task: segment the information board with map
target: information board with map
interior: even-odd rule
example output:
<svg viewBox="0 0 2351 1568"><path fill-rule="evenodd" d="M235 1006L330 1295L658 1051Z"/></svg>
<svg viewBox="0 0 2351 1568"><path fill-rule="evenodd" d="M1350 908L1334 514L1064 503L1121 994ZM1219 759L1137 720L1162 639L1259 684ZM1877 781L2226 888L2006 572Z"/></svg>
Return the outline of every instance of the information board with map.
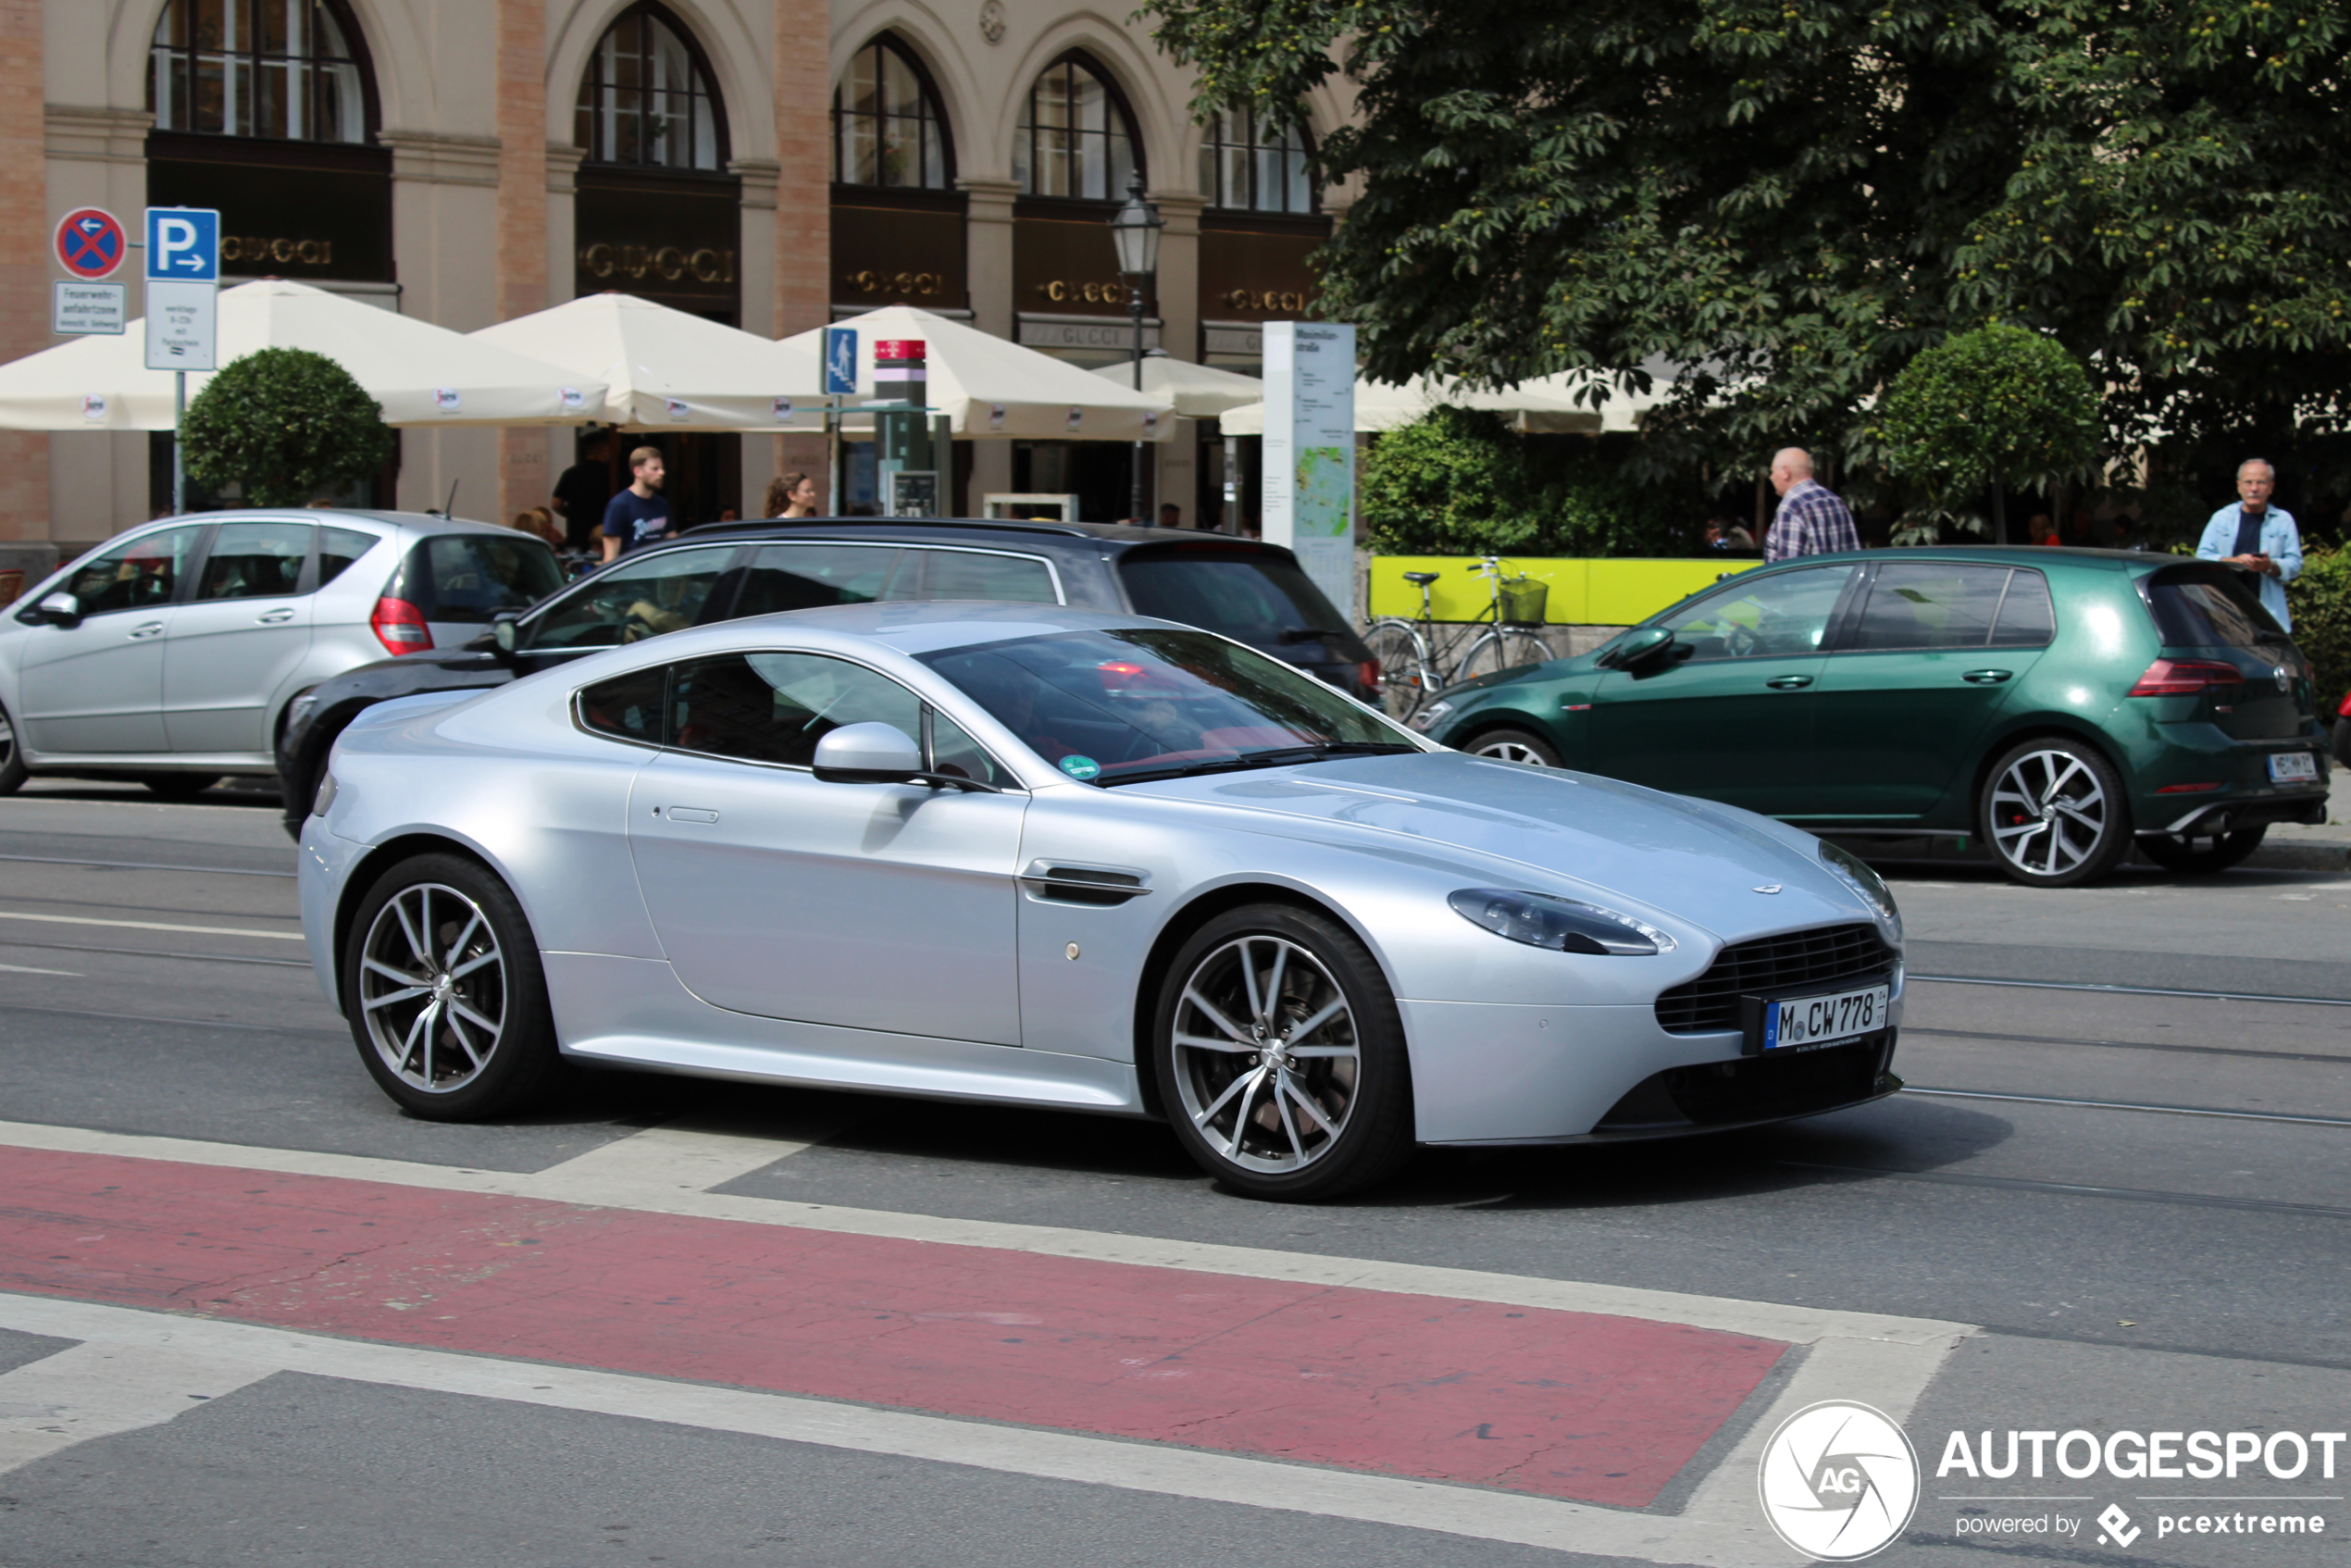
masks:
<svg viewBox="0 0 2351 1568"><path fill-rule="evenodd" d="M1293 550L1306 573L1343 612L1354 612L1355 437L1354 432L1355 333L1352 325L1271 321L1263 334L1264 412L1262 512L1264 539Z"/></svg>

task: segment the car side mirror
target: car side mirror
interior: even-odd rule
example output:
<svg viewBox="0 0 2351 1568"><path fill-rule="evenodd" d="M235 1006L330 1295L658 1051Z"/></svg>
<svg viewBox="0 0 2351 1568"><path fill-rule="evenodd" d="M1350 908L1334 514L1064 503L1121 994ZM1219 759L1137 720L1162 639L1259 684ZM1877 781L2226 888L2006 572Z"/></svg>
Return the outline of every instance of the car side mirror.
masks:
<svg viewBox="0 0 2351 1568"><path fill-rule="evenodd" d="M924 772L921 750L915 740L895 727L882 722L864 722L839 727L819 739L813 757L813 773L819 781L851 783L903 783L921 778Z"/></svg>
<svg viewBox="0 0 2351 1568"><path fill-rule="evenodd" d="M1670 628L1662 627L1642 627L1628 632L1600 661L1605 666L1629 671L1661 658L1675 641L1675 633Z"/></svg>
<svg viewBox="0 0 2351 1568"><path fill-rule="evenodd" d="M70 592L57 591L47 595L40 601L36 608L39 617L54 625L68 628L78 626L82 618L78 598Z"/></svg>
<svg viewBox="0 0 2351 1568"><path fill-rule="evenodd" d="M495 650L502 658L516 653L518 639L517 625L520 612L500 611L493 616L491 629L491 635Z"/></svg>

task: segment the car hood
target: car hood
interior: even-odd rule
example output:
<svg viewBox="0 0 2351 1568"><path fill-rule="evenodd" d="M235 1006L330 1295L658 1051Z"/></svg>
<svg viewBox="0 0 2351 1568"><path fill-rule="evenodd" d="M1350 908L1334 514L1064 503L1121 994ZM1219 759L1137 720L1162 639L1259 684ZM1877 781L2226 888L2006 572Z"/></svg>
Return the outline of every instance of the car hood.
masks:
<svg viewBox="0 0 2351 1568"><path fill-rule="evenodd" d="M1478 858L1510 863L1659 908L1729 940L1806 926L1875 918L1861 899L1821 861L1813 836L1740 809L1570 770L1539 768L1448 752L1343 759L1263 771L1166 780L1119 788L1255 815L1323 822L1347 833L1411 840L1419 855L1449 850Z"/></svg>

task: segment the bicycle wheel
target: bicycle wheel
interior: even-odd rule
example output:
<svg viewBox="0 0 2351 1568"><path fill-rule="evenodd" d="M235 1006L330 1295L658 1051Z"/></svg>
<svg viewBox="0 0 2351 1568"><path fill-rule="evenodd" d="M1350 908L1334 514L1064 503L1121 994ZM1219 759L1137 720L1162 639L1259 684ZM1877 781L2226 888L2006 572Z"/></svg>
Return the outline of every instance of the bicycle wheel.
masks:
<svg viewBox="0 0 2351 1568"><path fill-rule="evenodd" d="M1527 631L1507 628L1487 630L1474 641L1452 675L1452 684L1507 670L1547 662L1554 656L1541 639Z"/></svg>
<svg viewBox="0 0 2351 1568"><path fill-rule="evenodd" d="M1410 621L1391 618L1375 622L1364 639L1372 655L1379 664L1383 709L1399 721L1408 718L1425 700L1429 684L1424 650L1416 628Z"/></svg>

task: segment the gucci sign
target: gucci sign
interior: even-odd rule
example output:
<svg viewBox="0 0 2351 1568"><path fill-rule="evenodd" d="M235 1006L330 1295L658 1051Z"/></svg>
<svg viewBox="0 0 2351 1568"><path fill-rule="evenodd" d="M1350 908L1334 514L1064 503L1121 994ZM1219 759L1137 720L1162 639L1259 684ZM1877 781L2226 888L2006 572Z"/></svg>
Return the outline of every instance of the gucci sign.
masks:
<svg viewBox="0 0 2351 1568"><path fill-rule="evenodd" d="M1303 311L1307 306L1310 296L1302 292L1254 291L1243 289L1229 292L1218 297L1221 303L1232 309L1247 311Z"/></svg>
<svg viewBox="0 0 2351 1568"><path fill-rule="evenodd" d="M909 272L885 273L868 269L848 273L843 280L850 289L862 293L891 292L902 295L929 296L943 294L947 289L944 275L931 272Z"/></svg>
<svg viewBox="0 0 2351 1568"><path fill-rule="evenodd" d="M1110 282L1076 282L1055 280L1038 285L1038 292L1047 300L1055 303L1080 303L1111 305L1123 305L1129 300L1129 292L1124 284Z"/></svg>
<svg viewBox="0 0 2351 1568"><path fill-rule="evenodd" d="M700 283L730 284L735 281L736 253L730 249L702 248L690 251L675 246L598 243L583 247L578 254L578 266L585 274L600 280L620 275L635 280L652 277L673 282L690 279Z"/></svg>
<svg viewBox="0 0 2351 1568"><path fill-rule="evenodd" d="M224 266L238 261L288 265L329 266L332 264L332 241L223 235L219 239L219 259Z"/></svg>

